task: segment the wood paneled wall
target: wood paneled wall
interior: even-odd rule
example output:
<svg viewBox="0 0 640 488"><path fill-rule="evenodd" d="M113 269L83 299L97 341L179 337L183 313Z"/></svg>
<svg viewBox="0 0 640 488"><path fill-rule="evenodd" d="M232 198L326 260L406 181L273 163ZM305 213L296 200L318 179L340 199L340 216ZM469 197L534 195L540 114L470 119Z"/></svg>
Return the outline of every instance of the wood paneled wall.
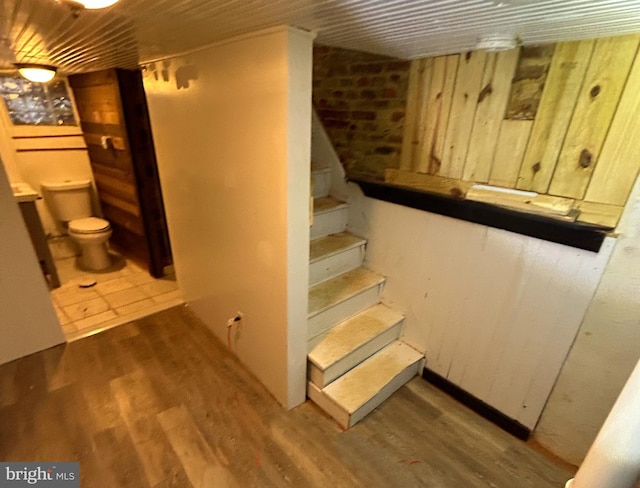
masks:
<svg viewBox="0 0 640 488"><path fill-rule="evenodd" d="M70 76L69 81L73 89L81 124L88 150L100 201L105 218L109 220L114 230L112 242L132 252L140 259L147 262L148 258L144 224L136 184L135 175L121 100L116 70L108 70L99 72Z"/></svg>
<svg viewBox="0 0 640 488"><path fill-rule="evenodd" d="M640 167L640 146L636 142L640 136L640 60L637 56L640 36L634 35L518 49L494 53L481 51L412 61L400 169L387 169L386 179L393 183L464 196L473 183L481 183L553 196L559 207L569 209L564 218L615 227Z"/></svg>

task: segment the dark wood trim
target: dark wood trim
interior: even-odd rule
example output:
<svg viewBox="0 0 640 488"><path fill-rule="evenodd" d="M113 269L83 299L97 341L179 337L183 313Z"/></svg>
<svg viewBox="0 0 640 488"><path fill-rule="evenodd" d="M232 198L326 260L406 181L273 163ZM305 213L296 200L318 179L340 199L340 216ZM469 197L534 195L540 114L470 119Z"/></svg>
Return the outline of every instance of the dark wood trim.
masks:
<svg viewBox="0 0 640 488"><path fill-rule="evenodd" d="M131 158L146 237L151 275L160 279L164 274L164 268L173 263L172 253L168 231L151 127L141 74L140 70L131 70L117 69L116 74L121 98L122 112L125 122Z"/></svg>
<svg viewBox="0 0 640 488"><path fill-rule="evenodd" d="M509 433L518 438L526 441L531 434L531 430L517 421L511 418L444 378L429 369L424 368L422 375L424 379L448 394L477 413Z"/></svg>
<svg viewBox="0 0 640 488"><path fill-rule="evenodd" d="M354 178L349 179L360 186L366 196L380 200L463 220L509 231L598 253L607 232L612 228L588 224L563 221L538 215L525 213L485 203L466 200L404 187Z"/></svg>

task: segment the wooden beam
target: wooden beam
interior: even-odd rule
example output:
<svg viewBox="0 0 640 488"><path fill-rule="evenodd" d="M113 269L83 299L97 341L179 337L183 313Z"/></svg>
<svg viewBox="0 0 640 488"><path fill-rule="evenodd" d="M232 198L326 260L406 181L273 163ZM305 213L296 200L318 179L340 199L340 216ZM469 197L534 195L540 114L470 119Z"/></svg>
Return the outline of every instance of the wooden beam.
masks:
<svg viewBox="0 0 640 488"><path fill-rule="evenodd" d="M385 169L385 182L395 185L413 188L424 191L462 198L465 194L472 184L464 181L438 176L393 169Z"/></svg>
<svg viewBox="0 0 640 488"><path fill-rule="evenodd" d="M574 200L565 198L538 194L520 191L512 192L498 188L486 187L482 185L474 185L467 192L465 198L469 200L493 204L515 209L521 211L555 217L566 217L566 219L571 221L575 220L577 213L572 212L574 205Z"/></svg>
<svg viewBox="0 0 640 488"><path fill-rule="evenodd" d="M584 196L621 95L640 42L640 35L632 35L620 37L598 39L585 79L555 170L549 189L550 194L580 199Z"/></svg>
<svg viewBox="0 0 640 488"><path fill-rule="evenodd" d="M577 220L581 222L599 225L614 228L617 226L624 207L620 205L609 205L605 204L581 201L577 201L575 206L580 212Z"/></svg>

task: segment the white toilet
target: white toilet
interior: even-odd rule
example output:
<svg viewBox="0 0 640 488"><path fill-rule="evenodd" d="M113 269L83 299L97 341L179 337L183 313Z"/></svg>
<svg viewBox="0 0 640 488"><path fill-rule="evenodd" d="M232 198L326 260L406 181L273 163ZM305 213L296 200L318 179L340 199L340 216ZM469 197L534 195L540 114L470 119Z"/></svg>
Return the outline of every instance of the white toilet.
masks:
<svg viewBox="0 0 640 488"><path fill-rule="evenodd" d="M56 219L66 224L70 238L78 244L81 252L80 263L83 268L90 271L99 271L111 266L111 260L107 250L107 242L112 233L109 222L103 219L92 216L91 193L91 180L78 180L76 181L48 182L42 182L42 187L48 204Z"/></svg>

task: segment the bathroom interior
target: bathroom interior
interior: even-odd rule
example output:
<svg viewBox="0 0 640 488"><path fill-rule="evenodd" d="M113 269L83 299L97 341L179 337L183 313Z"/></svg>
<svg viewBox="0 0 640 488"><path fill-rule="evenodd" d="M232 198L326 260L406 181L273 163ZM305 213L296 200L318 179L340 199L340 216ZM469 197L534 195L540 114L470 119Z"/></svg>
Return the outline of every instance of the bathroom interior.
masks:
<svg viewBox="0 0 640 488"><path fill-rule="evenodd" d="M59 75L47 84L30 81L17 72L0 74L0 157L28 230L59 320L68 341L75 340L173 306L183 302L173 267L167 228L141 79L136 71L109 70L64 78Z"/></svg>

